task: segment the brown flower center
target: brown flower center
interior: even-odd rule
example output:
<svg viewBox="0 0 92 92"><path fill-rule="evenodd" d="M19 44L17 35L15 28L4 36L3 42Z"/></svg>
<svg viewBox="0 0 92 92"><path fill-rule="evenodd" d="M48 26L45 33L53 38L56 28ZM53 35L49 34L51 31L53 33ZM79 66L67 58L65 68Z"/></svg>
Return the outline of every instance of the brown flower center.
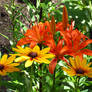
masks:
<svg viewBox="0 0 92 92"><path fill-rule="evenodd" d="M36 52L32 52L28 54L28 56L33 58L37 57L37 53Z"/></svg>
<svg viewBox="0 0 92 92"><path fill-rule="evenodd" d="M0 70L2 71L4 69L4 65L1 65L0 63Z"/></svg>
<svg viewBox="0 0 92 92"><path fill-rule="evenodd" d="M76 72L78 74L84 74L84 70L80 69L77 69Z"/></svg>

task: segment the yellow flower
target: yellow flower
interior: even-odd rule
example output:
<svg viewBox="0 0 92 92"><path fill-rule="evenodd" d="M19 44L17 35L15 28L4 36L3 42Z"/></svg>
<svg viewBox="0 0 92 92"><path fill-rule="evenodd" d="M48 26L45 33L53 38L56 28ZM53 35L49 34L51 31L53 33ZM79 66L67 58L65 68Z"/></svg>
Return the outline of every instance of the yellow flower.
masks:
<svg viewBox="0 0 92 92"><path fill-rule="evenodd" d="M20 64L18 63L14 63L13 61L15 58L15 56L11 56L8 58L7 59L8 55L6 54L4 54L0 60L0 75L4 76L4 74L5 76L7 72L11 72L18 71L20 70L14 66L18 66Z"/></svg>
<svg viewBox="0 0 92 92"><path fill-rule="evenodd" d="M79 57L79 55L78 57L77 55L75 59L69 58L70 60L70 65L68 65L68 68L63 67L63 69L65 72L71 76L76 76L74 75L81 76L85 76L92 77L92 67L89 66L92 64L91 61L88 65L87 62L88 61L84 58L83 60L82 58L82 62Z"/></svg>
<svg viewBox="0 0 92 92"><path fill-rule="evenodd" d="M49 47L47 48L43 48L45 49L40 50L39 46L36 45L36 46L32 49L28 47L23 48L19 46L16 47L18 48L14 48L12 49L20 54L14 54L12 55L21 56L17 58L16 57L15 62L20 62L27 61L25 63L25 67L28 67L32 65L33 61L40 63L44 63L49 64L50 62L50 61L46 59L51 58L55 57L54 56L54 55L49 53L48 55L48 53L50 49Z"/></svg>

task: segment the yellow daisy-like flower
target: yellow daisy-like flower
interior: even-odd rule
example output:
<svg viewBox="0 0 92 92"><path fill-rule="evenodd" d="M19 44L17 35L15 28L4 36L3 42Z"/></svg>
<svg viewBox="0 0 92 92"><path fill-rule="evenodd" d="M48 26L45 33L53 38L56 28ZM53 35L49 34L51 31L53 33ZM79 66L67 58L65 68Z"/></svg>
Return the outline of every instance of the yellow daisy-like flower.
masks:
<svg viewBox="0 0 92 92"><path fill-rule="evenodd" d="M5 56L4 54L0 60L0 75L4 76L4 74L5 76L7 72L11 72L18 71L20 70L14 66L17 66L19 65L19 63L14 63L13 61L15 58L15 56L10 56L9 59L7 54L5 54Z"/></svg>
<svg viewBox="0 0 92 92"><path fill-rule="evenodd" d="M46 59L51 58L55 57L54 56L53 54L48 53L50 49L49 47L47 48L45 48L41 50L40 49L38 45L37 45L32 49L28 47L23 48L19 46L16 47L18 48L14 48L12 49L20 54L14 54L12 55L21 56L17 58L16 57L15 62L20 62L27 61L25 63L25 67L28 67L32 65L33 61L40 63L44 63L49 64L50 62L50 61Z"/></svg>
<svg viewBox="0 0 92 92"><path fill-rule="evenodd" d="M92 77L92 67L89 66L92 64L91 61L88 65L87 62L88 61L84 58L83 60L82 58L82 62L79 57L79 55L78 57L77 55L75 59L69 58L70 60L70 66L69 64L68 68L63 67L62 69L68 74L71 76L76 76L74 75L81 76L85 76Z"/></svg>

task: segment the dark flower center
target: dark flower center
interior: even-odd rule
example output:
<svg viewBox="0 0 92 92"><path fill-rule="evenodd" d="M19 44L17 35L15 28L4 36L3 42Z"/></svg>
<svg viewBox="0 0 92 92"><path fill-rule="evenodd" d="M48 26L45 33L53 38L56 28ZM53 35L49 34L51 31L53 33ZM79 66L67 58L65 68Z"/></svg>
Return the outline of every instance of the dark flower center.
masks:
<svg viewBox="0 0 92 92"><path fill-rule="evenodd" d="M2 71L4 69L4 65L1 65L0 63L0 70Z"/></svg>
<svg viewBox="0 0 92 92"><path fill-rule="evenodd" d="M80 69L77 69L76 72L78 74L84 74L84 70Z"/></svg>
<svg viewBox="0 0 92 92"><path fill-rule="evenodd" d="M32 52L28 54L28 56L33 58L37 57L37 53L36 52Z"/></svg>

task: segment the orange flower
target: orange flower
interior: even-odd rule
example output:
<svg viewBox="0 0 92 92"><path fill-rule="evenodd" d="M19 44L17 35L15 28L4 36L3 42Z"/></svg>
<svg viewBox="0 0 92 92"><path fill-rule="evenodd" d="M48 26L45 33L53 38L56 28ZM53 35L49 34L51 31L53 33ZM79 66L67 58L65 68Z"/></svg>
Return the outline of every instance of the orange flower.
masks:
<svg viewBox="0 0 92 92"><path fill-rule="evenodd" d="M63 60L68 64L69 64L67 60L65 59L64 55L67 54L69 49L66 45L64 47L63 44L64 40L59 40L57 46L53 40L52 43L54 44L52 44L50 52L54 54L55 54L55 58L53 59L49 65L49 71L52 75L54 71L57 63L57 59L58 60L62 59Z"/></svg>
<svg viewBox="0 0 92 92"><path fill-rule="evenodd" d="M56 31L60 31L61 37L62 35L65 42L66 46L67 44L68 49L69 49L67 54L76 57L74 56L79 55L82 60L83 54L90 55L92 56L92 51L88 49L84 49L88 44L92 43L92 40L90 39L88 39L88 37L84 35L80 32L78 31L80 30L74 29L76 30L73 29L74 25L74 22L71 22L71 25L68 24L68 15L66 7L64 5L63 12L62 22L58 22L56 25Z"/></svg>
<svg viewBox="0 0 92 92"><path fill-rule="evenodd" d="M84 35L76 29L77 30L73 30L69 32L67 32L67 33L62 31L61 34L62 36L63 34L63 39L64 39L66 44L69 49L68 53L67 54L75 57L75 56L79 55L81 59L83 58L83 54L89 55L92 56L92 50L86 49L85 48L88 44L92 43L92 40L88 38L88 37Z"/></svg>
<svg viewBox="0 0 92 92"><path fill-rule="evenodd" d="M39 24L33 26L32 29L28 29L26 33L24 35L25 37L19 40L17 44L17 45L21 45L19 46L26 44L30 44L30 48L31 46L32 48L37 44L45 44L46 45L50 43L50 39L54 38L53 37L52 35L48 33L50 31L48 30L47 30L49 26L50 25L46 25L45 23L40 22Z"/></svg>

